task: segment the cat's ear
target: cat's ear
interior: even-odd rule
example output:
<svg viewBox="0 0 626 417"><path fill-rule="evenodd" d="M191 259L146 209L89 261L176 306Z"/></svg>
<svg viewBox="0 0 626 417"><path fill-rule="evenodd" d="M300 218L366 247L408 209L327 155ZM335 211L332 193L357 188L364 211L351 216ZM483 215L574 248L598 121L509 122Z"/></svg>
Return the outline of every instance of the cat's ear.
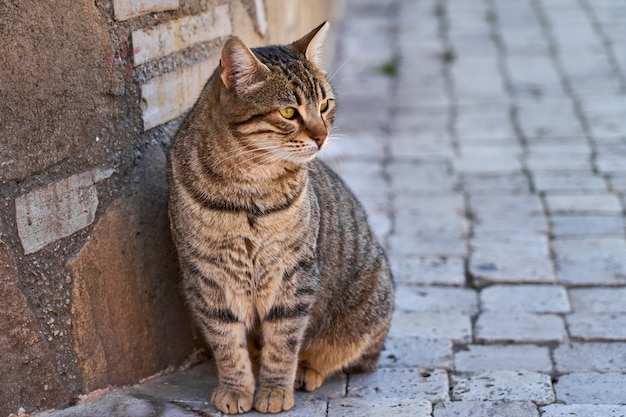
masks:
<svg viewBox="0 0 626 417"><path fill-rule="evenodd" d="M251 87L265 78L270 72L269 68L258 60L251 50L237 37L233 36L226 40L221 52L220 69L220 75L224 84L229 90L242 91Z"/></svg>
<svg viewBox="0 0 626 417"><path fill-rule="evenodd" d="M306 35L292 44L292 46L305 55L306 59L324 71L324 64L322 59L323 45L330 27L329 21L326 21L314 29Z"/></svg>

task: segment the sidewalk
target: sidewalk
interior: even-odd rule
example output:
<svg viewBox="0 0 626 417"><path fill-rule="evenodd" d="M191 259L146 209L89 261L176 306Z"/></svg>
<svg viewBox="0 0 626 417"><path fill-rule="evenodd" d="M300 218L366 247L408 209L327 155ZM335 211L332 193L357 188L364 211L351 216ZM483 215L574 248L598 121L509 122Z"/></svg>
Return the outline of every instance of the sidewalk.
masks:
<svg viewBox="0 0 626 417"><path fill-rule="evenodd" d="M626 415L626 40L626 4L621 0L346 0L339 28L334 81L339 111L333 148L325 157L355 190L368 210L373 225L386 246L395 271L397 298L393 325L377 372L363 375L338 375L315 393L297 393L296 406L283 416L536 417L614 417ZM112 416L220 416L208 402L216 381L212 363L207 363L126 389L116 389L67 410L38 414L45 417Z"/></svg>

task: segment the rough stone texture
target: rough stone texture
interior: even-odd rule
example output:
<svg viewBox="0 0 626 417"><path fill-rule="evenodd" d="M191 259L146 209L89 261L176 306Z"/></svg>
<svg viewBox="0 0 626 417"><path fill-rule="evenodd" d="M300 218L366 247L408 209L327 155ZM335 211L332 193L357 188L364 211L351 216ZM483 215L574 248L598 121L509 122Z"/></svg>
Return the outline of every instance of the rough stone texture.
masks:
<svg viewBox="0 0 626 417"><path fill-rule="evenodd" d="M472 336L472 328L469 314L454 312L428 312L406 311L395 311L392 324L390 331L390 336L398 337L407 336L415 336L424 338L441 339L449 339L458 343L466 343L470 341Z"/></svg>
<svg viewBox="0 0 626 417"><path fill-rule="evenodd" d="M557 342L563 341L566 337L566 333L562 318L556 315L544 314L536 314L521 312L487 312L480 315L475 325L475 336L477 341L489 343L507 342L534 343Z"/></svg>
<svg viewBox="0 0 626 417"><path fill-rule="evenodd" d="M33 0L26 0L13 4L3 4L0 19L0 45L3 62L0 68L0 88L3 98L0 104L0 124L3 138L0 142L0 179L23 179L67 158L80 149L84 157L102 151L95 140L113 119L106 111L112 107L111 96L107 96L114 74L112 65L106 61L114 52L109 40L106 22L100 15L93 1L64 0L52 3Z"/></svg>
<svg viewBox="0 0 626 417"><path fill-rule="evenodd" d="M549 351L547 347L532 345L468 345L466 349L456 351L454 355L454 369L458 372L478 372L513 369L517 369L546 373L552 373L552 365Z"/></svg>
<svg viewBox="0 0 626 417"><path fill-rule="evenodd" d="M0 239L0 298L3 304L0 314L0 373L4 382L0 386L0 415L5 416L21 407L28 411L46 406L61 405L69 399L69 393L59 381L53 358L47 348L46 341L38 329L36 320L29 308L25 297L19 287L19 276L15 261L8 247ZM0 223L0 236L3 229Z"/></svg>
<svg viewBox="0 0 626 417"><path fill-rule="evenodd" d="M470 289L460 288L449 288L417 286L402 286L396 286L395 297L395 310L401 310L423 312L459 312L471 315L478 313L478 303L476 291Z"/></svg>
<svg viewBox="0 0 626 417"><path fill-rule="evenodd" d="M626 374L612 372L607 373L574 373L560 376L554 386L557 400L566 404L624 404L624 386L626 386Z"/></svg>
<svg viewBox="0 0 626 417"><path fill-rule="evenodd" d="M552 247L555 254L557 269L556 273L558 281L565 284L574 285L614 285L626 283L626 241L622 238L600 238L586 237L579 239L557 239L552 242Z"/></svg>
<svg viewBox="0 0 626 417"><path fill-rule="evenodd" d="M573 342L569 344L562 344L555 349L553 354L555 363L556 370L560 373L579 372L608 372L615 371L626 373L626 343L615 342L613 343L589 343Z"/></svg>
<svg viewBox="0 0 626 417"><path fill-rule="evenodd" d="M328 415L340 417L360 417L372 415L383 417L431 417L432 405L430 401L423 399L404 399L382 398L378 399L374 402L365 403L354 397L331 401L328 408Z"/></svg>
<svg viewBox="0 0 626 417"><path fill-rule="evenodd" d="M135 184L128 193L111 204L96 226L91 237L78 254L67 263L74 278L72 313L74 345L79 361L84 390L89 391L111 384L126 384L151 375L172 364L179 363L192 351L191 322L178 295L175 252L168 233L168 220L166 208L167 190L165 174L165 157L158 145L152 145L145 157L145 164L136 170L134 176Z"/></svg>
<svg viewBox="0 0 626 417"><path fill-rule="evenodd" d="M380 367L393 367L400 368L411 367L452 369L453 365L452 343L451 340L441 339L427 339L420 337L388 337L385 342L384 349L381 353L379 364Z"/></svg>
<svg viewBox="0 0 626 417"><path fill-rule="evenodd" d="M481 311L522 311L536 313L566 313L572 311L565 288L560 286L536 285L495 285L490 287L483 289L480 294Z"/></svg>
<svg viewBox="0 0 626 417"><path fill-rule="evenodd" d="M566 319L571 337L584 340L600 340L611 341L626 340L626 314L610 313L575 313L566 316Z"/></svg>
<svg viewBox="0 0 626 417"><path fill-rule="evenodd" d="M460 286L465 283L465 275L463 258L457 257L446 257L426 256L424 257L400 257L391 259L391 265L394 276L394 279L397 284L430 285L443 285Z"/></svg>
<svg viewBox="0 0 626 417"><path fill-rule="evenodd" d="M601 405L579 404L574 404L570 405L564 404L552 404L542 407L542 417L596 417L600 416L605 417L623 417L626 413L626 406L620 405Z"/></svg>
<svg viewBox="0 0 626 417"><path fill-rule="evenodd" d="M550 379L548 375L527 371L499 370L468 376L451 375L452 392L452 400L459 401L475 400L482 401L531 401L537 404L549 404L555 401L555 396Z"/></svg>
<svg viewBox="0 0 626 417"><path fill-rule="evenodd" d="M72 176L64 180L50 184L20 197L15 200L16 214L16 221L19 235L25 254L35 253L48 244L70 235L88 226L94 221L98 200L95 183L109 177L113 174L113 170L95 170Z"/></svg>
<svg viewBox="0 0 626 417"><path fill-rule="evenodd" d="M538 417L539 413L535 404L529 401L517 401L513 402L503 401L465 401L461 402L447 402L436 404L434 410L433 417L484 417L491 416Z"/></svg>
<svg viewBox="0 0 626 417"><path fill-rule="evenodd" d="M419 398L434 401L448 401L448 374L442 369L426 370L419 368L379 368L375 373L351 375L348 386L348 397L381 398Z"/></svg>

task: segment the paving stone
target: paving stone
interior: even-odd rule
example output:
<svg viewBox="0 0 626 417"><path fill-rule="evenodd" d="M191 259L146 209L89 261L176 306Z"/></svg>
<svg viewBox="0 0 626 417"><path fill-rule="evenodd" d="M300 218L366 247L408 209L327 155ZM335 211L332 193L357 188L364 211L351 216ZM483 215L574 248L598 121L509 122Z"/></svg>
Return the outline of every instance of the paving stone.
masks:
<svg viewBox="0 0 626 417"><path fill-rule="evenodd" d="M615 343L574 342L570 342L572 343L559 345L554 351L554 358L556 370L560 373L581 372L607 372L614 371L626 373L626 343L614 342Z"/></svg>
<svg viewBox="0 0 626 417"><path fill-rule="evenodd" d="M576 239L556 239L551 243L555 255L557 268L557 278L560 283L575 285L614 285L626 283L626 243L623 238L589 238Z"/></svg>
<svg viewBox="0 0 626 417"><path fill-rule="evenodd" d="M611 214L622 214L622 209L618 197L614 194L602 193L604 194L593 194L589 193L579 194L561 194L547 193L545 197L548 209L550 213L588 213Z"/></svg>
<svg viewBox="0 0 626 417"><path fill-rule="evenodd" d="M358 374L350 376L347 393L348 397L361 397L370 399L377 398L419 398L434 401L449 401L449 385L447 372L441 369L426 370L419 368L380 368L369 374Z"/></svg>
<svg viewBox="0 0 626 417"><path fill-rule="evenodd" d="M548 239L544 236L538 235L536 236L506 237L488 237L472 239L470 243L471 251L469 262L469 271L473 278L476 285L483 286L492 283L553 283L555 279L548 247Z"/></svg>
<svg viewBox="0 0 626 417"><path fill-rule="evenodd" d="M560 376L558 380L554 385L556 393L557 400L566 404L624 404L624 386L626 386L626 374L611 372L609 373L574 373Z"/></svg>
<svg viewBox="0 0 626 417"><path fill-rule="evenodd" d="M613 417L623 417L626 413L626 406L616 405L602 405L580 404L551 404L541 408L542 410L542 417Z"/></svg>
<svg viewBox="0 0 626 417"><path fill-rule="evenodd" d="M620 174L614 174L607 177L610 185L610 189L614 191L618 191L626 194L626 175ZM622 195L622 205L626 208L626 196Z"/></svg>
<svg viewBox="0 0 626 417"><path fill-rule="evenodd" d="M397 193L412 192L443 193L449 193L453 191L456 185L456 179L451 173L448 163L444 161L427 161L411 162L395 161L389 164L388 173L391 176L392 188Z"/></svg>
<svg viewBox="0 0 626 417"><path fill-rule="evenodd" d="M132 40L135 53L133 61L135 66L160 58L198 43L207 42L220 37L228 36L232 32L232 28L229 15L230 5L222 5L201 14L171 20L148 29L136 30L132 32Z"/></svg>
<svg viewBox="0 0 626 417"><path fill-rule="evenodd" d="M612 313L575 313L566 316L566 319L571 337L584 340L608 340L606 341L626 340L626 314Z"/></svg>
<svg viewBox="0 0 626 417"><path fill-rule="evenodd" d="M506 103L509 98L504 86L495 56L486 55L481 57L475 56L471 56L463 57L457 54L454 64L450 67L454 81L456 98L459 104L470 103Z"/></svg>
<svg viewBox="0 0 626 417"><path fill-rule="evenodd" d="M538 196L530 194L508 195L472 195L469 200L469 206L474 219L473 236L482 237L490 235L509 234L515 233L515 236L540 234L548 232L548 225L541 201Z"/></svg>
<svg viewBox="0 0 626 417"><path fill-rule="evenodd" d="M461 173L486 174L501 173L510 174L522 171L521 158L521 149L517 146L500 146L492 145L490 146L467 146L462 148L459 157L454 159L454 166L456 171Z"/></svg>
<svg viewBox="0 0 626 417"><path fill-rule="evenodd" d="M404 398L400 399L388 398L378 398L375 402L362 400L357 398L346 398L330 401L328 408L328 417L355 417L372 416L389 417L393 416L418 417L431 417L432 405L430 401L423 399L410 399Z"/></svg>
<svg viewBox="0 0 626 417"><path fill-rule="evenodd" d="M547 347L532 345L468 345L466 349L456 351L454 355L454 368L456 372L479 372L501 370L523 370L539 372L550 374L552 371L552 364L550 358L550 353Z"/></svg>
<svg viewBox="0 0 626 417"><path fill-rule="evenodd" d="M566 336L566 332L562 318L556 315L527 313L523 312L487 312L480 315L475 325L475 338L477 342L492 343L512 342L523 343L538 343L559 342L565 340Z"/></svg>
<svg viewBox="0 0 626 417"><path fill-rule="evenodd" d="M535 313L566 313L571 311L571 309L566 290L561 286L535 285L495 285L483 289L480 294L480 302L482 311L519 311Z"/></svg>
<svg viewBox="0 0 626 417"><path fill-rule="evenodd" d="M596 313L626 313L626 287L620 288L573 288L569 290L569 294L572 306L574 312L581 313L585 312Z"/></svg>
<svg viewBox="0 0 626 417"><path fill-rule="evenodd" d="M400 310L420 312L459 312L471 315L478 313L478 298L475 290L463 288L455 288L397 285L395 291L395 309Z"/></svg>
<svg viewBox="0 0 626 417"><path fill-rule="evenodd" d="M388 337L385 341L385 346L380 356L379 367L394 367L401 368L410 367L433 368L440 368L451 370L453 365L452 346L451 340L447 339L427 339L419 337Z"/></svg>
<svg viewBox="0 0 626 417"><path fill-rule="evenodd" d="M395 311L393 317L389 336L396 337L414 336L429 339L449 339L457 343L466 343L470 342L472 335L471 317L467 314L456 312L425 312L403 311Z"/></svg>
<svg viewBox="0 0 626 417"><path fill-rule="evenodd" d="M622 138L626 137L626 127L623 122L626 109L626 101L621 97L616 95L614 96L603 95L602 97L589 97L582 100L582 106L585 117L593 138Z"/></svg>
<svg viewBox="0 0 626 417"><path fill-rule="evenodd" d="M416 137L405 134L394 133L390 141L390 152L392 157L396 159L410 158L417 159L452 158L454 154L452 140L446 139L447 133L441 132L437 135L427 135L428 131L420 131L421 135L423 132L425 137Z"/></svg>
<svg viewBox="0 0 626 417"><path fill-rule="evenodd" d="M570 172L555 172L551 173L539 172L534 172L532 176L535 187L538 191L564 191L573 192L596 191L606 191L607 187L603 178L590 172L582 171L574 171Z"/></svg>
<svg viewBox="0 0 626 417"><path fill-rule="evenodd" d="M608 144L606 145L598 145L596 149L597 150L596 159L595 161L599 171L606 173L626 173L626 144Z"/></svg>
<svg viewBox="0 0 626 417"><path fill-rule="evenodd" d="M615 215L551 215L552 234L557 237L570 237L613 236L617 237L624 236L626 225L623 216Z"/></svg>
<svg viewBox="0 0 626 417"><path fill-rule="evenodd" d="M513 128L510 118L508 106L498 105L483 105L479 106L471 105L461 105L456 108L455 129L458 141L463 144L477 143L480 144L488 142L494 144L517 144L517 136Z"/></svg>
<svg viewBox="0 0 626 417"><path fill-rule="evenodd" d="M433 417L483 417L494 416L529 417L538 417L539 413L535 404L530 401L520 401L510 402L506 400L504 401L465 401L445 402L436 404L434 410Z"/></svg>
<svg viewBox="0 0 626 417"><path fill-rule="evenodd" d="M30 254L38 251L47 245L87 227L94 221L97 208L99 203L95 184L109 177L114 173L114 169L96 169L72 176L63 180L52 183L30 192L15 199L16 223L18 232L25 254Z"/></svg>
<svg viewBox="0 0 626 417"><path fill-rule="evenodd" d="M389 245L389 252L392 257L421 256L431 256L454 257L465 256L467 253L467 245L464 239L457 236L446 236L424 235L419 236L393 233L388 239Z"/></svg>
<svg viewBox="0 0 626 417"><path fill-rule="evenodd" d="M395 214L395 222L402 225L402 234L434 235L457 236L461 237L467 234L469 226L465 215L465 206L463 196L459 194L426 196L399 194L392 200Z"/></svg>
<svg viewBox="0 0 626 417"><path fill-rule="evenodd" d="M393 257L390 261L394 279L397 284L426 285L443 285L460 286L464 285L465 281L464 259L460 257L450 257L426 256L424 257Z"/></svg>
<svg viewBox="0 0 626 417"><path fill-rule="evenodd" d="M557 73L551 60L541 33L535 36L535 42L526 48L526 53L508 54L505 61L507 72L510 78L514 95L524 101L523 107L525 110L523 114L525 131L526 136L532 135L542 138L551 132L546 119L532 109L532 103L538 97L547 97L564 99L565 94ZM576 134L581 134L576 128ZM568 131L563 128L559 129Z"/></svg>
<svg viewBox="0 0 626 417"><path fill-rule="evenodd" d="M555 397L549 375L527 371L497 370L470 376L451 375L452 390L451 395L454 401L531 401L540 405L555 402Z"/></svg>
<svg viewBox="0 0 626 417"><path fill-rule="evenodd" d="M517 116L524 135L527 139L536 141L549 137L555 138L578 137L586 137L581 124L574 111L573 103L568 99L560 100L530 101L518 101L518 109ZM523 67L526 72L530 66L527 62Z"/></svg>
<svg viewBox="0 0 626 417"><path fill-rule="evenodd" d="M138 16L151 13L169 10L174 10L179 8L179 0L153 0L137 2L132 0L113 0L113 7L116 20L123 21Z"/></svg>
<svg viewBox="0 0 626 417"><path fill-rule="evenodd" d="M534 172L539 171L590 171L592 168L590 155L582 153L563 153L559 154L555 153L535 152L530 152L526 155L525 164L528 169Z"/></svg>
<svg viewBox="0 0 626 417"><path fill-rule="evenodd" d="M461 187L473 195L482 193L505 192L528 193L530 189L528 178L522 174L505 174L501 173L488 175L483 175L464 173L460 180Z"/></svg>

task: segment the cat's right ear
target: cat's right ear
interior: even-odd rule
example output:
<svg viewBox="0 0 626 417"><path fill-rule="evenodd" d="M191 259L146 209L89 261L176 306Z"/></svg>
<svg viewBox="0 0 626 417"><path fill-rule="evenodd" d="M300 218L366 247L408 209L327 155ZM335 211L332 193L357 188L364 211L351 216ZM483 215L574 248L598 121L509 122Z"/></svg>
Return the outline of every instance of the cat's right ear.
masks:
<svg viewBox="0 0 626 417"><path fill-rule="evenodd" d="M258 60L249 48L237 37L229 37L222 48L220 64L220 74L222 81L228 90L242 91L251 87L264 79L270 72L269 68Z"/></svg>

